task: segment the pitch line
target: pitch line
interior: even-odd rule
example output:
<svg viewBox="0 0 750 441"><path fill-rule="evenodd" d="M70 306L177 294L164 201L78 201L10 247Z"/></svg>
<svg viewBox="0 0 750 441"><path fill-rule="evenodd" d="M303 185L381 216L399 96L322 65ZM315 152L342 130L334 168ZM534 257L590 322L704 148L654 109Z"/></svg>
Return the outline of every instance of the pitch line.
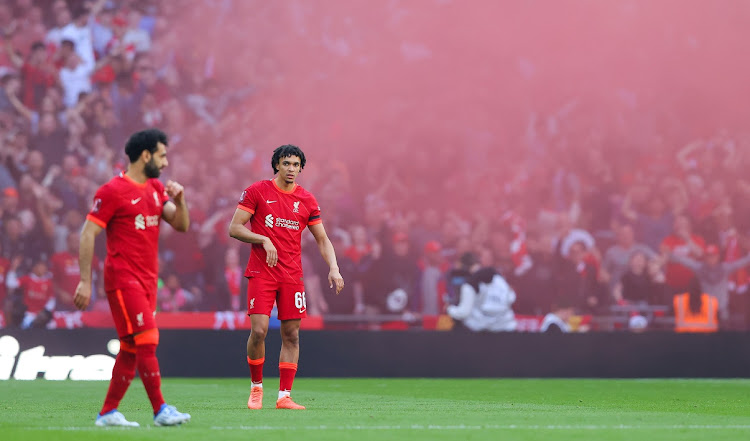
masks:
<svg viewBox="0 0 750 441"><path fill-rule="evenodd" d="M555 430L571 431L652 430L750 430L750 425L620 425L520 425L516 424L506 425L487 424L483 425L426 425L415 424L411 425L316 425L295 427L266 425L210 426L210 430L225 431L287 431L291 430L302 431L323 431L328 430L337 431L393 431L420 430L424 431L439 430L465 430L470 431L493 430ZM38 431L96 431L119 430L135 430L152 429L151 426L129 428L109 427L97 427L93 426L69 426L29 427L22 429ZM199 428L195 424L188 424L187 427Z"/></svg>

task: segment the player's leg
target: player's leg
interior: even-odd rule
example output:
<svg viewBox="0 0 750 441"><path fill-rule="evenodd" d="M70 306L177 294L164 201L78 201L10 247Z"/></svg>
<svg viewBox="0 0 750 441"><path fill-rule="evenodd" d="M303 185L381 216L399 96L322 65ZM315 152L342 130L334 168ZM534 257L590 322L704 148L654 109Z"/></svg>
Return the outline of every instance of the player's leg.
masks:
<svg viewBox="0 0 750 441"><path fill-rule="evenodd" d="M174 407L166 404L161 391L161 377L159 363L155 353L159 343L159 332L156 326L154 309L155 305L155 291L152 295L145 290L136 288L125 291L118 291L116 302L120 304L125 316L125 324L130 334L132 334L135 347L136 366L143 384L153 408L154 420L155 425L175 425L190 421L190 415L178 412Z"/></svg>
<svg viewBox="0 0 750 441"><path fill-rule="evenodd" d="M130 422L116 409L128 389L135 375L136 365L136 352L135 343L132 335L132 328L128 320L124 302L119 301L123 294L119 291L106 293L110 304L110 308L115 326L120 337L120 349L116 357L115 364L112 371L112 375L103 406L100 412L97 416L95 424L99 426L138 426L138 422Z"/></svg>
<svg viewBox="0 0 750 441"><path fill-rule="evenodd" d="M249 366L251 377L251 390L247 405L249 409L262 409L263 387L263 369L265 358L265 339L269 324L269 317L262 314L251 314L251 332L247 342L247 361Z"/></svg>
<svg viewBox="0 0 750 441"><path fill-rule="evenodd" d="M248 315L251 321L251 332L247 342L247 360L251 376L251 390L247 405L249 409L261 409L263 394L263 369L265 358L265 341L269 324L269 318L276 296L277 286L275 282L257 278L250 278L248 282Z"/></svg>
<svg viewBox="0 0 750 441"><path fill-rule="evenodd" d="M132 336L128 336L120 338L120 349L116 357L115 364L112 371L112 375L106 397L102 408L96 419L96 425L101 426L130 426L137 427L139 423L127 421L124 416L117 409L121 401L129 387L135 375L136 367L136 358L134 342Z"/></svg>
<svg viewBox="0 0 750 441"><path fill-rule="evenodd" d="M306 305L304 287L300 285L284 285L280 291L277 302L281 324L280 328L282 343L279 361L280 384L277 408L292 409L304 409L304 407L295 403L291 398L291 390L297 370L299 355L299 333L301 318L306 317Z"/></svg>
<svg viewBox="0 0 750 441"><path fill-rule="evenodd" d="M166 404L161 391L161 377L158 359L156 356L156 351L159 341L159 334L158 329L153 328L135 335L137 364L138 370L143 384L153 408L154 418L154 424L158 426L172 426L181 424L190 421L191 417L190 414L180 412L173 406Z"/></svg>

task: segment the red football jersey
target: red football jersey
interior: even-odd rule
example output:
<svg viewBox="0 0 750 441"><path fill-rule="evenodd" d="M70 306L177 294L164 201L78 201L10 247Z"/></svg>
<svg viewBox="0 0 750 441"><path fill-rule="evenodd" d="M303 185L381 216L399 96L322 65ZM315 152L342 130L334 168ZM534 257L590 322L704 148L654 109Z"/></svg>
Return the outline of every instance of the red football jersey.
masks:
<svg viewBox="0 0 750 441"><path fill-rule="evenodd" d="M684 266L674 262L666 263L665 276L667 285L674 288L687 288L693 276L693 271ZM695 259L699 257L692 254L690 248L685 240L674 235L670 235L663 240L661 245L667 247L673 254ZM705 249L705 242L703 238L693 234L690 238L700 247Z"/></svg>
<svg viewBox="0 0 750 441"><path fill-rule="evenodd" d="M243 191L238 208L253 214L250 223L250 228L253 232L270 238L278 253L278 264L274 267L269 267L266 262L266 252L261 244L253 244L250 258L245 271L245 277L257 277L287 283L299 284L303 282L303 274L301 260L301 235L305 227L322 222L320 215L320 207L312 194L297 184L291 192L284 191L278 187L274 180L258 181Z"/></svg>
<svg viewBox="0 0 750 441"><path fill-rule="evenodd" d="M72 300L80 278L80 271L78 257L66 251L52 255L50 260L52 273L55 281L62 290L66 291L70 298L58 298L59 302L68 307L73 306ZM96 268L96 263L97 259L95 255L92 260L92 268Z"/></svg>
<svg viewBox="0 0 750 441"><path fill-rule="evenodd" d="M52 285L52 277L49 273L41 277L34 274L30 274L19 278L19 284L23 293L24 302L27 308L27 312L32 313L37 313L43 310L48 301L55 298L54 291Z"/></svg>
<svg viewBox="0 0 750 441"><path fill-rule="evenodd" d="M156 293L158 276L158 249L159 229L163 206L169 200L162 183L156 179L149 179L143 184L138 183L122 173L98 189L94 198L94 204L86 219L106 229L107 243L107 256L105 261L104 276L105 291L112 291L138 285L149 292Z"/></svg>

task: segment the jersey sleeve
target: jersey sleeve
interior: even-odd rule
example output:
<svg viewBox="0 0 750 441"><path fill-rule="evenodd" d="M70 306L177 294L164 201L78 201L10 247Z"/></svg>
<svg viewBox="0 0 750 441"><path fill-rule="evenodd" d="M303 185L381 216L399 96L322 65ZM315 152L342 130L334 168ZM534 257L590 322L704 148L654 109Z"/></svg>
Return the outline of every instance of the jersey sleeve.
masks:
<svg viewBox="0 0 750 441"><path fill-rule="evenodd" d="M153 184L156 190L162 206L167 202L168 202L170 198L166 191L166 189L163 183L157 179L153 179Z"/></svg>
<svg viewBox="0 0 750 441"><path fill-rule="evenodd" d="M241 210L245 211L251 214L254 214L257 208L259 196L259 192L255 185L253 185L245 189L241 194L237 208Z"/></svg>
<svg viewBox="0 0 750 441"><path fill-rule="evenodd" d="M97 191L94 197L92 208L86 218L88 220L98 225L103 228L105 228L115 213L117 206L117 195L112 193L106 186L102 186Z"/></svg>
<svg viewBox="0 0 750 441"><path fill-rule="evenodd" d="M314 196L311 196L309 203L309 209L310 215L307 222L308 226L316 225L322 222L321 215L320 207L317 201Z"/></svg>

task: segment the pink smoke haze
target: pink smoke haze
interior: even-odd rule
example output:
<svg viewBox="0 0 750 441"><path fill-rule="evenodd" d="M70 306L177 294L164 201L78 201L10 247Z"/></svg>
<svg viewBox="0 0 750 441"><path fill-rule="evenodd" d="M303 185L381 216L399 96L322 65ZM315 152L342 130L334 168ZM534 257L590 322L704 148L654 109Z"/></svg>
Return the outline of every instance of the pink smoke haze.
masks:
<svg viewBox="0 0 750 441"><path fill-rule="evenodd" d="M750 62L746 58L750 4L744 1L456 1L234 1L227 10L219 7L180 8L180 19L173 22L187 51L197 60L210 55L217 80L226 85L256 87L254 97L231 111L242 122L232 129L247 133L247 141L265 161L273 147L286 143L298 144L308 153L310 179L347 169L338 182L361 197L393 176L399 207L485 211L507 203L507 185L519 181L521 171L542 173L583 156L588 148L631 159L660 150L670 155L692 139L710 137L723 128L732 131L745 146L750 94Z"/></svg>

